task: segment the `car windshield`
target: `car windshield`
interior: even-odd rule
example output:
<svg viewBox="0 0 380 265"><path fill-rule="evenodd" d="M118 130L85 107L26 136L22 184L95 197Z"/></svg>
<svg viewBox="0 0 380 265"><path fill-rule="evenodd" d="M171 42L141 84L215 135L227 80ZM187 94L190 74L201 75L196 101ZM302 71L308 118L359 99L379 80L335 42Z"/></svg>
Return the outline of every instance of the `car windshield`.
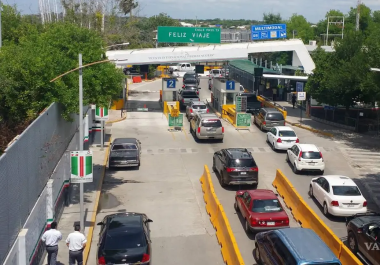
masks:
<svg viewBox="0 0 380 265"><path fill-rule="evenodd" d="M302 158L305 159L321 159L321 156L320 152L310 151L306 152L302 152Z"/></svg>
<svg viewBox="0 0 380 265"><path fill-rule="evenodd" d="M271 113L267 114L267 115L266 119L270 121L279 121L284 120L284 118L282 114L280 113Z"/></svg>
<svg viewBox="0 0 380 265"><path fill-rule="evenodd" d="M107 233L107 235L105 241L105 250L123 250L133 248L143 247L147 244L145 236L143 231L141 230L136 230L132 229L129 231L125 231L114 233Z"/></svg>
<svg viewBox="0 0 380 265"><path fill-rule="evenodd" d="M334 195L341 196L361 196L361 193L357 186L332 186L333 192Z"/></svg>
<svg viewBox="0 0 380 265"><path fill-rule="evenodd" d="M296 135L294 131L279 131L279 136L282 137L296 137Z"/></svg>
<svg viewBox="0 0 380 265"><path fill-rule="evenodd" d="M213 128L218 127L216 128L221 127L222 127L222 124L220 120L218 119L210 119L208 120L203 120L201 124L201 127L215 127Z"/></svg>
<svg viewBox="0 0 380 265"><path fill-rule="evenodd" d="M124 143L126 144L117 144L113 145L112 150L112 151L115 150L137 150L137 146L134 144L130 144Z"/></svg>
<svg viewBox="0 0 380 265"><path fill-rule="evenodd" d="M248 159L231 159L230 163L230 167L247 167L251 168L253 167L257 167L256 163L255 162L252 158Z"/></svg>
<svg viewBox="0 0 380 265"><path fill-rule="evenodd" d="M195 109L199 109L197 110L202 109L206 109L207 108L206 105L193 105L192 108Z"/></svg>
<svg viewBox="0 0 380 265"><path fill-rule="evenodd" d="M269 212L279 212L283 210L281 206L281 205L277 199L266 199L264 200L254 200L253 203L252 212L262 213Z"/></svg>

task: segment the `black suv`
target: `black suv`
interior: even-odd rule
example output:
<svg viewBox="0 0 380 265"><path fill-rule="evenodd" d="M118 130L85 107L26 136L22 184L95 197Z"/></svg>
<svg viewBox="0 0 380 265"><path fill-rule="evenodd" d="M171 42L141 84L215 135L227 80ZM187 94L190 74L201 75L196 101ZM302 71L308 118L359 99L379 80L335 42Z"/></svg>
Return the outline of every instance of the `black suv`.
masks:
<svg viewBox="0 0 380 265"><path fill-rule="evenodd" d="M223 149L214 153L213 158L213 169L215 173L219 173L219 178L221 186L234 185L240 185L245 184L254 185L256 188L258 184L258 168L254 159L251 153L245 148L229 148L227 149Z"/></svg>
<svg viewBox="0 0 380 265"><path fill-rule="evenodd" d="M353 216L346 218L347 231L348 235L347 240L347 244L349 248L354 254L358 254L361 258L366 259L374 265L380 265L380 213L373 212L369 212L364 214L357 214Z"/></svg>
<svg viewBox="0 0 380 265"><path fill-rule="evenodd" d="M97 265L116 264L138 264L151 265L151 244L149 223L154 222L144 214L128 212L126 213L121 213L108 215L104 217L103 221L97 224L101 226L99 237L97 256Z"/></svg>

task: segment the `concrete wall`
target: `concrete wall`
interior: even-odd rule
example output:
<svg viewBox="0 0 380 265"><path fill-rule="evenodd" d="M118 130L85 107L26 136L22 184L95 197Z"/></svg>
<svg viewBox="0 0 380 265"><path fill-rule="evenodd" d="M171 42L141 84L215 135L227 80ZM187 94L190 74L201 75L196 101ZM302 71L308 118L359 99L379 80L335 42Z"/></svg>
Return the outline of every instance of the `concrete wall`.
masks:
<svg viewBox="0 0 380 265"><path fill-rule="evenodd" d="M302 66L302 64L298 56L297 57L297 53L293 51L292 54L293 54L292 59L292 66L298 66L296 67L301 66Z"/></svg>

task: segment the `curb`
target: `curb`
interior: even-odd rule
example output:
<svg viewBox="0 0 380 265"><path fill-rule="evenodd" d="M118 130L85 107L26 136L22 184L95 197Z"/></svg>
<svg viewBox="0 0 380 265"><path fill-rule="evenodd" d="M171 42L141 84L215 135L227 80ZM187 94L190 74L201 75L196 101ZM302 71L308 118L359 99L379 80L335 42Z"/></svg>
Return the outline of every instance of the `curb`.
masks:
<svg viewBox="0 0 380 265"><path fill-rule="evenodd" d="M325 132L323 131L308 127L302 125L298 123L293 123L286 120L286 123L291 124L293 126L295 126L312 132L316 133L321 134L328 137L334 137L334 134Z"/></svg>
<svg viewBox="0 0 380 265"><path fill-rule="evenodd" d="M110 145L111 144L109 144L106 150L106 151L103 163L103 170L102 175L99 182L97 191L96 192L96 197L94 205L93 214L91 218L91 225L88 232L87 239L87 244L85 245L89 246L85 248L83 255L83 264L86 265L89 255L91 247L93 235L93 232L98 211L98 207L103 183L106 171L106 165L108 161L108 156ZM112 136L110 139L110 143L112 143Z"/></svg>

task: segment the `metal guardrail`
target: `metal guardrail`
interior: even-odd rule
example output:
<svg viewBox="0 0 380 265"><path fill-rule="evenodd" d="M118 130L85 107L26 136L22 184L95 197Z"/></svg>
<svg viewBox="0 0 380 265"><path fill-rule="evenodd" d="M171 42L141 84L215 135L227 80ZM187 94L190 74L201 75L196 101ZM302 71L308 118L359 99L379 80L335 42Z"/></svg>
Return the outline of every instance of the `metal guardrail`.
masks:
<svg viewBox="0 0 380 265"><path fill-rule="evenodd" d="M280 105L272 100L263 96L259 96L264 99L265 99L265 101L270 103L274 105L275 107L280 109L284 111L286 111L286 107L284 107Z"/></svg>

